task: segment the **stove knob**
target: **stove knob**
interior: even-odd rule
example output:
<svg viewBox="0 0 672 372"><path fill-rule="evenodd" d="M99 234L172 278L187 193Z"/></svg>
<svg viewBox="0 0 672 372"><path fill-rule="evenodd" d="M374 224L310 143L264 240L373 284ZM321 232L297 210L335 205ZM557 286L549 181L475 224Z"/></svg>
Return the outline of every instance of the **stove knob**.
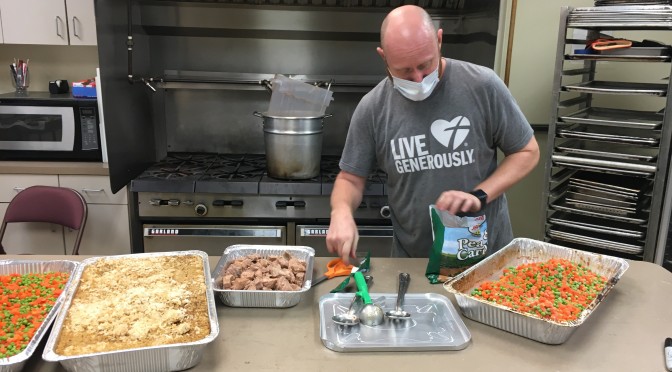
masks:
<svg viewBox="0 0 672 372"><path fill-rule="evenodd" d="M179 200L175 199L172 199L168 200L168 205L171 206L179 206L180 202Z"/></svg>
<svg viewBox="0 0 672 372"><path fill-rule="evenodd" d="M202 216L206 215L208 211L207 207L203 204L197 204L195 208L195 213L200 216Z"/></svg>
<svg viewBox="0 0 672 372"><path fill-rule="evenodd" d="M155 206L160 206L161 200L162 199L150 199L149 202L150 205Z"/></svg>
<svg viewBox="0 0 672 372"><path fill-rule="evenodd" d="M380 215L384 218L390 218L391 214L391 210L390 210L389 206L383 206L380 210Z"/></svg>

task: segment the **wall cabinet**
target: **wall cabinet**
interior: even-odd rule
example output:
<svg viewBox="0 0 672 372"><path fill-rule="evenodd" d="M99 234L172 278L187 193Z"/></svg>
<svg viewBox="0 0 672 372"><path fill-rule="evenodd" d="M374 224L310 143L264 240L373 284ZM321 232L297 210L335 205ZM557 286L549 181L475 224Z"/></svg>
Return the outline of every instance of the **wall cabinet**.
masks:
<svg viewBox="0 0 672 372"><path fill-rule="evenodd" d="M85 255L131 254L127 198L126 189L122 189L116 194L111 193L108 176L70 175L45 175L3 174L0 178L0 216L3 216L11 199L24 188L33 185L47 185L73 188L82 194L88 205L88 218L80 248L80 254ZM60 254L69 253L76 238L76 231L49 224L10 224L3 240L5 248L9 253Z"/></svg>
<svg viewBox="0 0 672 372"><path fill-rule="evenodd" d="M3 39L4 43L13 44L78 45L96 45L95 13L93 0L70 0L64 1L42 0L0 0L0 13Z"/></svg>

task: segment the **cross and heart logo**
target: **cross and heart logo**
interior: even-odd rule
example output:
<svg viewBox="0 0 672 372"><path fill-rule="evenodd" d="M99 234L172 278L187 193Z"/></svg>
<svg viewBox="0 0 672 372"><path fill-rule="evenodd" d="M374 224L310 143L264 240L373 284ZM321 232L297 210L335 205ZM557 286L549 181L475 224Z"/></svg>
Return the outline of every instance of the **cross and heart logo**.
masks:
<svg viewBox="0 0 672 372"><path fill-rule="evenodd" d="M456 150L465 140L469 133L470 129L470 120L462 116L458 116L449 121L441 119L434 121L431 125L430 130L435 139L444 146L448 148L452 140L452 150Z"/></svg>

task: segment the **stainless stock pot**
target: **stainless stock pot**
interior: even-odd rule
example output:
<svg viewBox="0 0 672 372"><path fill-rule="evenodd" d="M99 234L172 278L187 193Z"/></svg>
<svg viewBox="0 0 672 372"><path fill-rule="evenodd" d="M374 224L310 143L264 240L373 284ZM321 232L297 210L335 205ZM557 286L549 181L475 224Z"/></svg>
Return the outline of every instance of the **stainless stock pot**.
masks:
<svg viewBox="0 0 672 372"><path fill-rule="evenodd" d="M263 119L263 127L268 175L273 178L286 179L310 179L319 175L322 144L324 119L333 115L328 114L317 116L303 117L273 116L254 111L254 115Z"/></svg>

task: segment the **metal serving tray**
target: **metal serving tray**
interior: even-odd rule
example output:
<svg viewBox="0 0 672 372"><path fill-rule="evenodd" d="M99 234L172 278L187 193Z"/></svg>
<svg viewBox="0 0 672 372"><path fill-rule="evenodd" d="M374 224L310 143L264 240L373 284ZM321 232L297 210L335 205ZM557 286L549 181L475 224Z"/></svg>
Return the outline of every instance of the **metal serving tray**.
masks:
<svg viewBox="0 0 672 372"><path fill-rule="evenodd" d="M637 171L629 170L620 170L612 168L596 166L588 165L580 165L573 163L561 161L554 161L554 165L561 166L578 170L587 170L591 171L607 173L621 175L629 175L643 177L649 177L652 175L648 172Z"/></svg>
<svg viewBox="0 0 672 372"><path fill-rule="evenodd" d="M563 344L571 335L594 311L622 276L629 266L625 260L619 258L591 253L529 239L517 238L506 246L457 276L452 281L444 283L444 288L455 295L458 305L465 316L476 321L546 344ZM607 278L607 284L604 289L596 298L580 315L578 320L565 323L560 323L521 313L505 306L491 303L471 296L471 292L483 282L489 280L497 280L501 275L504 268L525 263L545 261L552 258L561 258L586 265L595 272Z"/></svg>
<svg viewBox="0 0 672 372"><path fill-rule="evenodd" d="M644 252L643 243L640 245L627 244L580 234L577 234L565 231L560 231L552 228L548 230L548 234L551 238L568 242L580 244L601 249L632 254L640 254Z"/></svg>
<svg viewBox="0 0 672 372"><path fill-rule="evenodd" d="M212 274L213 282L213 289L223 304L232 307L250 307L283 308L292 307L299 303L303 294L311 288L315 252L313 248L302 246L256 245L234 245L225 249ZM289 252L293 257L306 261L306 271L301 291L262 291L240 290L224 290L216 280L231 261L252 254L258 254L264 257L281 255L285 252Z"/></svg>
<svg viewBox="0 0 672 372"><path fill-rule="evenodd" d="M150 371L177 371L191 368L200 362L205 346L216 338L220 332L211 283L208 255L201 251L192 250L186 251L133 254L90 258L83 261L74 274L75 284L69 290L62 310L57 317L42 356L45 361L58 362L67 370L76 372L87 371L97 372L102 371L131 371L135 372ZM210 334L204 338L193 342L173 344L97 353L74 356L64 356L56 353L54 349L59 338L63 323L70 307L81 277L85 268L99 260L138 259L143 259L164 256L197 256L201 258L203 265L203 274L205 279L206 295L210 328Z"/></svg>
<svg viewBox="0 0 672 372"><path fill-rule="evenodd" d="M637 208L624 208L605 204L574 199L570 197L565 197L565 203L582 209L591 210L610 214L620 216L632 216L637 212Z"/></svg>
<svg viewBox="0 0 672 372"><path fill-rule="evenodd" d="M637 147L630 145L613 144L609 146L605 146L604 144L591 141L584 141L573 139L560 144L556 145L556 149L564 153L580 155L591 157L648 162L652 162L657 159L658 149L647 147Z"/></svg>
<svg viewBox="0 0 672 372"><path fill-rule="evenodd" d="M626 127L638 129L657 129L662 127L663 115L658 113L642 111L588 107L559 118L564 122L569 123L607 126L620 127Z"/></svg>
<svg viewBox="0 0 672 372"><path fill-rule="evenodd" d="M62 260L47 261L27 260L0 260L0 275L41 273L52 272L66 272L70 274L70 277L66 284L62 293L58 298L33 337L22 352L9 358L0 358L0 372L12 372L21 371L27 361L36 350L41 340L47 332L53 321L56 317L59 309L65 300L66 293L71 286L73 281L73 273L79 265L78 262Z"/></svg>
<svg viewBox="0 0 672 372"><path fill-rule="evenodd" d="M387 319L380 325L372 327L361 324L350 327L339 326L332 321L332 316L347 312L354 294L336 293L322 296L319 301L320 325L320 336L323 344L329 349L342 352L379 351L419 351L442 350L460 350L467 347L471 339L471 335L455 308L447 297L435 293L419 294L405 294L403 309L411 314L411 319L403 322L395 322ZM384 303L378 304L386 311L395 308L397 294L388 293L380 294L371 293L372 298L384 296Z"/></svg>
<svg viewBox="0 0 672 372"><path fill-rule="evenodd" d="M615 94L620 95L642 95L665 96L667 93L667 84L645 83L616 82L608 81L589 81L582 83L562 86L564 90L585 93Z"/></svg>
<svg viewBox="0 0 672 372"><path fill-rule="evenodd" d="M574 228L576 229L600 233L621 237L639 239L644 238L645 232L643 228L638 229L636 225L629 224L616 221L610 221L593 217L579 215L560 212L557 212L547 220L552 224L556 225Z"/></svg>
<svg viewBox="0 0 672 372"><path fill-rule="evenodd" d="M634 209L639 205L636 201L619 200L610 196L592 195L594 194L572 191L574 190L569 190L564 194L568 197L575 200L582 201L592 202L602 204L609 206L613 206L619 208L623 208L627 210Z"/></svg>
<svg viewBox="0 0 672 372"><path fill-rule="evenodd" d="M645 193L648 188L650 188L650 183L638 178L632 178L599 174L591 172L577 172L570 178L570 185L573 182L579 185L590 186L619 194L625 196L631 196L638 200L640 193Z"/></svg>
<svg viewBox="0 0 672 372"><path fill-rule="evenodd" d="M624 128L614 127L610 128L610 133L603 133L592 131L584 124L577 124L570 127L559 129L557 133L561 138L574 138L620 144L627 144L647 146L657 146L660 142L659 138L653 137L643 137L639 131L636 131L631 128Z"/></svg>
<svg viewBox="0 0 672 372"><path fill-rule="evenodd" d="M596 61L635 62L669 62L672 58L668 55L658 55L636 54L619 55L615 54L611 55L607 54L582 54L580 53L576 54L573 53L565 55L568 60L592 60ZM651 52L649 51L641 51L638 52Z"/></svg>
<svg viewBox="0 0 672 372"><path fill-rule="evenodd" d="M650 175L652 175L656 172L657 168L655 165L648 164L644 164L636 162L617 161L596 159L582 157L569 155L564 155L552 154L552 161L558 162L574 164L578 166L588 165L608 169L612 169L618 171L634 171Z"/></svg>
<svg viewBox="0 0 672 372"><path fill-rule="evenodd" d="M570 179L569 182L569 188L573 189L588 195L593 195L607 197L617 200L623 200L638 201L639 197L636 195L632 195L627 193L614 191L597 186Z"/></svg>
<svg viewBox="0 0 672 372"><path fill-rule="evenodd" d="M550 206L553 209L566 212L607 219L617 221L634 224L641 225L645 224L648 221L640 215L633 217L619 216L611 214L598 212L593 210L586 210L567 205L567 203L563 200L558 200L558 201L551 203Z"/></svg>

